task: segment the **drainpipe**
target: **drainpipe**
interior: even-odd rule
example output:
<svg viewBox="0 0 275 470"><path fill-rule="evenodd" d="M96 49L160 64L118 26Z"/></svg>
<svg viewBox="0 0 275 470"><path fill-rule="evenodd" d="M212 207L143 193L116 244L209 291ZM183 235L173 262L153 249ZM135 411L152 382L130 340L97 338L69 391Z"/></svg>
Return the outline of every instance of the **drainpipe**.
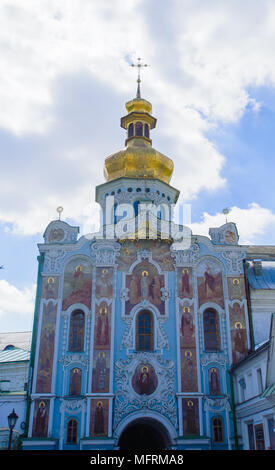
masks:
<svg viewBox="0 0 275 470"><path fill-rule="evenodd" d="M247 303L248 312L248 316L249 326L251 351L254 351L255 349L254 331L253 327L252 314L251 303L250 288L248 280L247 271L249 264L244 260L243 266L244 268L244 273L245 287Z"/></svg>
<svg viewBox="0 0 275 470"><path fill-rule="evenodd" d="M229 370L230 385L232 406L232 414L233 422L234 436L235 446L235 450L239 450L238 435L237 423L236 414L235 398L234 393L234 387L233 383L232 370Z"/></svg>
<svg viewBox="0 0 275 470"><path fill-rule="evenodd" d="M34 314L32 335L31 352L29 366L29 372L27 392L26 420L26 427L24 432L23 437L27 437L28 436L30 409L31 400L32 384L33 373L35 356L35 352L37 337L37 330L39 310L40 303L41 283L41 273L43 265L44 259L44 253L37 257L38 263L37 285L36 294Z"/></svg>

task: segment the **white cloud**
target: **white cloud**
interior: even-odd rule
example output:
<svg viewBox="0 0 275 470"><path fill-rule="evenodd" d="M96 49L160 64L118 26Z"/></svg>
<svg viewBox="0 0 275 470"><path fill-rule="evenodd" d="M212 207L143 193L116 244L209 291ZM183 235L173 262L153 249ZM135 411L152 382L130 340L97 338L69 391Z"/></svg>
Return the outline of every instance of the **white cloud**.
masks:
<svg viewBox="0 0 275 470"><path fill-rule="evenodd" d="M178 8L177 22L183 22L184 27L179 35L177 45L182 69L191 77L191 86L189 91L195 107L203 112L211 119L233 122L240 118L248 104L255 105L255 100L249 96L246 87L250 86L269 85L275 83L275 66L272 60L275 32L271 22L275 15L275 4L268 0L259 2L246 0L242 2L233 0L226 2L196 2L186 10Z"/></svg>
<svg viewBox="0 0 275 470"><path fill-rule="evenodd" d="M273 58L275 3L268 0L256 1L252 0L236 1L174 0L170 2L147 2L140 0L105 0L94 2L82 0L80 4L72 0L8 0L0 4L0 126L15 135L19 143L30 137L41 138L34 148L28 148L28 159L19 152L15 160L5 159L6 169L2 169L0 220L11 223L15 231L27 234L42 232L49 221L55 218L55 208L61 204L65 207L64 216L83 222L83 211L93 198L92 185L103 182L102 171L105 154L100 153L104 148L87 141L81 143L76 129L60 138L64 139L53 154L43 155L43 149L56 137L53 133L63 119L65 126L71 123L72 117L64 112L58 115L56 109L55 84L60 81L60 90L65 78L85 71L115 95L134 95L135 74L125 61L125 57L140 54L150 65L141 86L157 111L159 122L157 130L152 133L153 143L161 139L170 143L166 151L159 149L175 160L175 171L171 184L181 190L182 198L191 200L202 189L215 191L227 184L221 173L226 159L206 136L206 132L223 122L238 122L249 105L256 113L260 105L247 91L249 86L275 85L275 64ZM101 130L102 120L94 121L92 131L95 141ZM74 120L75 127L83 124ZM68 151L68 137L72 148ZM74 98L66 95L67 101Z"/></svg>
<svg viewBox="0 0 275 470"><path fill-rule="evenodd" d="M121 0L94 2L82 0L81 6L72 0L47 1L25 0L11 0L0 5L0 52L1 56L0 75L0 96L1 102L0 125L18 134L44 132L54 123L52 87L54 81L63 74L70 74L85 69L102 81L117 89L127 88L126 78L130 73L127 67L121 67L124 55L136 47L136 39L138 31L143 29L143 21L137 10L138 0L125 3ZM115 80L115 75L121 79Z"/></svg>
<svg viewBox="0 0 275 470"><path fill-rule="evenodd" d="M237 229L239 234L239 244L275 244L275 214L267 208L263 208L258 203L251 203L247 209L240 208L235 206L230 209L230 213L227 217L228 222L233 222L237 225ZM209 228L222 226L226 221L224 213L217 213L214 215L204 212L202 221L198 223L192 223L189 225L193 233L193 234L200 235L209 236L208 232ZM265 234L268 235L265 240Z"/></svg>
<svg viewBox="0 0 275 470"><path fill-rule="evenodd" d="M32 285L31 287L27 287L21 290L16 287L5 280L0 280L0 317L8 315L12 315L16 314L17 316L32 317L34 312L34 303L35 299L36 285Z"/></svg>

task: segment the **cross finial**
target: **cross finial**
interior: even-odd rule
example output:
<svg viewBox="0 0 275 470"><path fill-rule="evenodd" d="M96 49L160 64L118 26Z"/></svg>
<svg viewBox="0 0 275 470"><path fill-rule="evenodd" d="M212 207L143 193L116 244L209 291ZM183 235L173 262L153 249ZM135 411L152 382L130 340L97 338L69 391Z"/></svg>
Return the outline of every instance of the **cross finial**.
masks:
<svg viewBox="0 0 275 470"><path fill-rule="evenodd" d="M64 207L60 206L58 207L57 207L56 211L58 212L59 216L59 220L61 220L61 213L63 212L63 208Z"/></svg>
<svg viewBox="0 0 275 470"><path fill-rule="evenodd" d="M141 98L140 89L140 85L141 81L140 76L140 69L143 67L147 67L148 65L149 64L145 64L141 63L141 58L137 58L137 62L138 61L136 64L132 63L131 66L133 67L137 67L138 71L138 76L137 81L138 85L137 90L137 94L136 98Z"/></svg>
<svg viewBox="0 0 275 470"><path fill-rule="evenodd" d="M229 213L229 209L228 208L224 208L223 211L223 213L226 217ZM227 216L226 218L226 224L227 222Z"/></svg>

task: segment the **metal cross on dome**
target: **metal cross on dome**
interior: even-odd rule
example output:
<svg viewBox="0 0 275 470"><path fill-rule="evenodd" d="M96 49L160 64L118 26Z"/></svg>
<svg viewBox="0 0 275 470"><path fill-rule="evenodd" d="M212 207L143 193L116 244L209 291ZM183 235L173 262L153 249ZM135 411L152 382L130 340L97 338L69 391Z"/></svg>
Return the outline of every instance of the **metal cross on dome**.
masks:
<svg viewBox="0 0 275 470"><path fill-rule="evenodd" d="M223 211L222 211L225 216L227 216L228 215L230 211L229 210L228 208L224 208ZM227 217L226 218L226 224L227 222Z"/></svg>
<svg viewBox="0 0 275 470"><path fill-rule="evenodd" d="M63 208L64 207L60 206L58 207L57 207L56 211L58 212L59 216L59 220L61 220L61 213L63 212Z"/></svg>
<svg viewBox="0 0 275 470"><path fill-rule="evenodd" d="M136 64L134 63L131 64L132 67L137 67L138 71L138 77L137 81L138 85L137 90L137 98L141 98L140 91L140 85L141 81L140 76L140 71L142 67L148 67L148 64L141 63L141 58L137 58L137 62L138 61Z"/></svg>

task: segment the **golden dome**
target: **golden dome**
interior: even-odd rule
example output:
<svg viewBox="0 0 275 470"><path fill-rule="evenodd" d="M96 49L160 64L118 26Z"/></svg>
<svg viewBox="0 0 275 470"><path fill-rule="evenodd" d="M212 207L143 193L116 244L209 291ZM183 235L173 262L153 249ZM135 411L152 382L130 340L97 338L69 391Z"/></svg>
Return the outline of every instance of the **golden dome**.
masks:
<svg viewBox="0 0 275 470"><path fill-rule="evenodd" d="M154 128L156 124L156 119L151 115L152 107L151 103L138 97L126 103L127 115L121 118L121 127L127 130L126 148L111 155L106 158L104 168L104 174L107 181L111 181L120 177L139 178L158 179L167 183L170 181L174 166L173 161L152 147L150 137L150 130Z"/></svg>

